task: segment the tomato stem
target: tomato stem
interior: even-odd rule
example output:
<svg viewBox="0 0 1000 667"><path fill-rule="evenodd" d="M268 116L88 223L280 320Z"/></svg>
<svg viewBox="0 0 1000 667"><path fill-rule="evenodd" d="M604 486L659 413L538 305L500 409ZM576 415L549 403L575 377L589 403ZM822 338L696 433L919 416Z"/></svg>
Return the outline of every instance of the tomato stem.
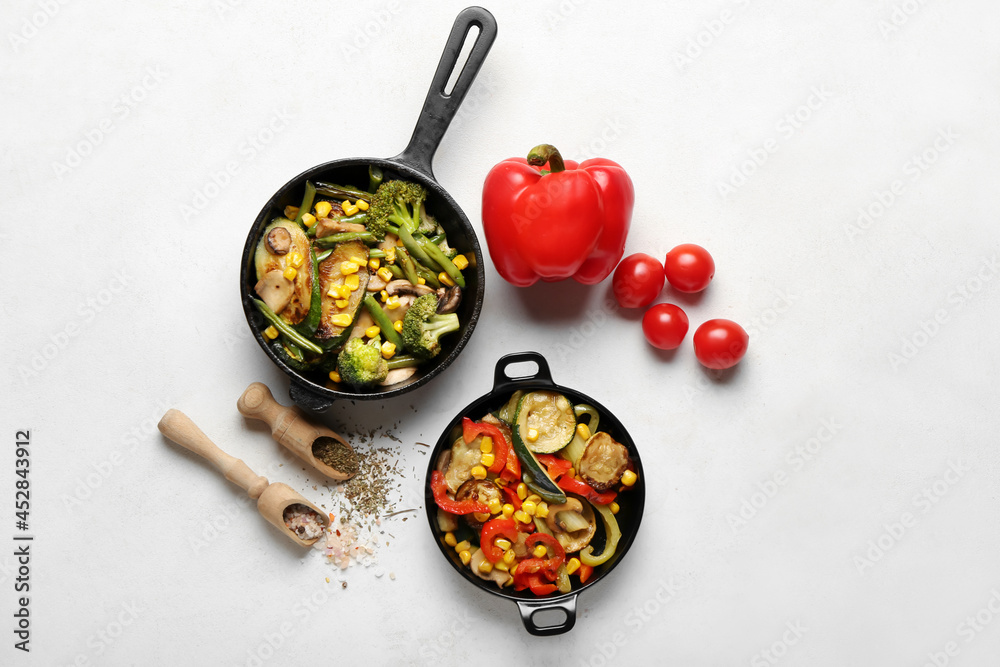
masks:
<svg viewBox="0 0 1000 667"><path fill-rule="evenodd" d="M547 144L542 144L535 147L529 151L527 158L528 163L534 166L540 166L548 162L550 173L557 173L565 170L565 165L562 157L558 149L551 145Z"/></svg>

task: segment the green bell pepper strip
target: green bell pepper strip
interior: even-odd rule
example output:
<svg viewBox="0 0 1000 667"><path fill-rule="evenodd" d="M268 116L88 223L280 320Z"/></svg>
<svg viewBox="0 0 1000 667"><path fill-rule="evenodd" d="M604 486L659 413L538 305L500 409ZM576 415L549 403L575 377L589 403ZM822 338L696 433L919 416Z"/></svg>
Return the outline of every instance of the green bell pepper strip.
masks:
<svg viewBox="0 0 1000 667"><path fill-rule="evenodd" d="M322 248L331 248L340 243L348 241L359 240L367 244L373 244L377 241L372 234L367 232L344 232L316 239L314 242L315 245Z"/></svg>
<svg viewBox="0 0 1000 667"><path fill-rule="evenodd" d="M297 215L295 219L296 223L303 225L302 219L305 214L311 211L316 192L316 186L311 182L307 180L305 187L304 195Z"/></svg>
<svg viewBox="0 0 1000 667"><path fill-rule="evenodd" d="M609 506L592 504L593 508L600 514L604 524L606 538L603 552L598 556L593 555L593 546L588 546L580 552L580 562L588 566L595 567L608 561L615 553L619 541L622 535L616 519Z"/></svg>
<svg viewBox="0 0 1000 667"><path fill-rule="evenodd" d="M402 350L405 346L401 337L397 331L393 328L393 324L373 296L369 293L363 298L363 304L382 333L385 338L396 346L397 350Z"/></svg>
<svg viewBox="0 0 1000 667"><path fill-rule="evenodd" d="M447 273L458 286L464 288L466 285L464 277L461 272L455 264L445 256L438 246L422 236L420 236L418 242L425 251L436 263L442 267L445 273Z"/></svg>
<svg viewBox="0 0 1000 667"><path fill-rule="evenodd" d="M268 306L262 301L258 299L253 299L254 304L266 319L282 334L287 337L289 341L295 343L298 347L302 349L318 355L323 353L322 349L314 343L303 336L282 319Z"/></svg>

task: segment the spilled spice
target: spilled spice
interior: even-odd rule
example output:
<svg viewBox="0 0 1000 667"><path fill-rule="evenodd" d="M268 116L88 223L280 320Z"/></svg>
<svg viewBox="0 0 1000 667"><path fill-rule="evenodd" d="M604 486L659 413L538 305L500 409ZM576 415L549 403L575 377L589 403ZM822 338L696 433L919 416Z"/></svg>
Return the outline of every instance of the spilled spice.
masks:
<svg viewBox="0 0 1000 667"><path fill-rule="evenodd" d="M353 450L337 440L326 436L321 436L312 443L312 453L320 461L338 471L351 475L355 474L359 468L359 459Z"/></svg>

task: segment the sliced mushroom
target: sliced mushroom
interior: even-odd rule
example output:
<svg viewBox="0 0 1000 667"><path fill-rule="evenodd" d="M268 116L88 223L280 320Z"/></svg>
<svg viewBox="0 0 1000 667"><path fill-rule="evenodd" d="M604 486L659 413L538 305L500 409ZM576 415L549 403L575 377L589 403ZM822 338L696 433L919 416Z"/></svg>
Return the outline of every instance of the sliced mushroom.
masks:
<svg viewBox="0 0 1000 667"><path fill-rule="evenodd" d="M276 227L267 234L266 241L268 249L272 254L279 255L284 255L288 253L291 247L291 236L287 229L280 227Z"/></svg>
<svg viewBox="0 0 1000 667"><path fill-rule="evenodd" d="M400 383L412 377L416 373L417 369L414 365L409 367L397 368L389 370L385 380L381 384L384 386L388 386Z"/></svg>
<svg viewBox="0 0 1000 667"><path fill-rule="evenodd" d="M598 432L589 439L578 465L578 471L582 479L599 493L609 490L618 484L629 463L628 449L605 432Z"/></svg>
<svg viewBox="0 0 1000 667"><path fill-rule="evenodd" d="M482 572L480 569L481 564L486 561L485 554L478 547L471 555L470 563L469 564L473 572L480 578L489 581L493 581L502 588L510 578L509 574L498 569L491 569L488 574Z"/></svg>
<svg viewBox="0 0 1000 667"><path fill-rule="evenodd" d="M596 523L593 510L589 503L583 503L577 498L568 495L566 504L550 506L546 522L556 538L567 553L578 551L588 545L596 531ZM560 513L570 512L579 514L587 523L587 528L574 531L565 530L565 518L560 518Z"/></svg>
<svg viewBox="0 0 1000 667"><path fill-rule="evenodd" d="M398 279L390 282L385 286L386 292L390 295L408 295L421 296L433 293L433 289L425 285L415 285L409 281L404 279Z"/></svg>
<svg viewBox="0 0 1000 667"><path fill-rule="evenodd" d="M500 490L493 482L486 480L470 479L463 483L454 496L459 501L472 499L478 500L487 505L495 500L502 503L502 496ZM470 527L477 531L481 530L485 522L477 521L472 513L464 516L464 518Z"/></svg>
<svg viewBox="0 0 1000 667"><path fill-rule="evenodd" d="M273 270L266 273L262 279L255 286L255 291L272 311L279 313L287 307L291 300L293 293L293 282L284 277L282 270ZM282 228L275 228L274 232Z"/></svg>
<svg viewBox="0 0 1000 667"><path fill-rule="evenodd" d="M376 273L371 274L367 287L367 292L379 292L386 287L387 283Z"/></svg>
<svg viewBox="0 0 1000 667"><path fill-rule="evenodd" d="M316 237L321 238L337 233L348 232L364 232L366 228L362 224L342 222L339 217L328 217L317 220Z"/></svg>
<svg viewBox="0 0 1000 667"><path fill-rule="evenodd" d="M364 337L366 329L374 325L375 323L367 309L362 309L357 318L350 337Z"/></svg>
<svg viewBox="0 0 1000 667"><path fill-rule="evenodd" d="M446 449L440 453L436 462L436 469L444 474L446 472L449 466L451 459L451 449Z"/></svg>
<svg viewBox="0 0 1000 667"><path fill-rule="evenodd" d="M437 313L441 314L452 313L459 307L462 297L462 289L456 285L447 289L443 288L439 289L439 298L437 308Z"/></svg>

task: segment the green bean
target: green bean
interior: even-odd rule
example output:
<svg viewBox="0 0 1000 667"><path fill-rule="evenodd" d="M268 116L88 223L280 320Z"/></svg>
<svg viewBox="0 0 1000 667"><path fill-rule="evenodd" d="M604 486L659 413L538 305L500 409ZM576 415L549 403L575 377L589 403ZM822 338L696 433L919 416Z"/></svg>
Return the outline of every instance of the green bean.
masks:
<svg viewBox="0 0 1000 667"><path fill-rule="evenodd" d="M447 240L447 237L445 233L440 233L442 234L437 234L427 238L436 245L441 243L443 241Z"/></svg>
<svg viewBox="0 0 1000 667"><path fill-rule="evenodd" d="M381 168L371 165L368 170L370 180L368 189L369 193L374 194L383 181L384 176Z"/></svg>
<svg viewBox="0 0 1000 667"><path fill-rule="evenodd" d="M381 307L371 294L366 294L363 300L363 304L368 311L374 321L378 326L386 340L396 345L397 349L402 349L404 345L402 338L395 330L392 323Z"/></svg>
<svg viewBox="0 0 1000 667"><path fill-rule="evenodd" d="M254 304L266 319L282 334L290 341L294 343L299 347L303 349L318 355L324 351L314 343L306 338L296 331L276 314L266 303L258 299L254 299Z"/></svg>
<svg viewBox="0 0 1000 667"><path fill-rule="evenodd" d="M316 262L319 263L323 261L329 257L332 253L334 249L328 249L316 255Z"/></svg>
<svg viewBox="0 0 1000 667"><path fill-rule="evenodd" d="M397 256L401 256L403 261L403 271L405 278L415 285L419 284L418 277L413 260L407 252L401 248L397 248Z"/></svg>
<svg viewBox="0 0 1000 667"><path fill-rule="evenodd" d="M422 361L411 355L398 355L388 360L388 366L390 370L400 368L418 366Z"/></svg>
<svg viewBox="0 0 1000 667"><path fill-rule="evenodd" d="M445 256L438 246L424 237L418 236L418 241L429 256L433 258L444 270L458 286L464 288L466 285L464 277L461 272L455 264Z"/></svg>
<svg viewBox="0 0 1000 667"><path fill-rule="evenodd" d="M336 245L343 242L356 240L360 240L367 244L373 244L376 240L374 236L367 232L345 232L319 238L314 241L315 245L322 248L331 248Z"/></svg>
<svg viewBox="0 0 1000 667"><path fill-rule="evenodd" d="M388 264L384 266L389 269L392 274L394 279L404 279L405 275L401 267L397 264Z"/></svg>
<svg viewBox="0 0 1000 667"><path fill-rule="evenodd" d="M369 251L369 259L384 259L386 256L385 251L379 248L374 248Z"/></svg>
<svg viewBox="0 0 1000 667"><path fill-rule="evenodd" d="M316 186L311 182L307 180L305 187L304 195L297 215L295 219L295 223L303 224L302 219L305 214L310 212L316 193Z"/></svg>
<svg viewBox="0 0 1000 667"><path fill-rule="evenodd" d="M346 186L324 183L321 182L316 184L316 192L322 195L342 200L348 199L363 200L370 203L372 194L358 188L351 186Z"/></svg>
<svg viewBox="0 0 1000 667"><path fill-rule="evenodd" d="M400 226L398 235L404 246L413 258L432 270L434 269L434 264L431 259L423 249L414 236L405 226Z"/></svg>
<svg viewBox="0 0 1000 667"><path fill-rule="evenodd" d="M415 262L415 267L419 278L422 277L427 285L436 289L442 286L436 275L431 271L425 267Z"/></svg>

